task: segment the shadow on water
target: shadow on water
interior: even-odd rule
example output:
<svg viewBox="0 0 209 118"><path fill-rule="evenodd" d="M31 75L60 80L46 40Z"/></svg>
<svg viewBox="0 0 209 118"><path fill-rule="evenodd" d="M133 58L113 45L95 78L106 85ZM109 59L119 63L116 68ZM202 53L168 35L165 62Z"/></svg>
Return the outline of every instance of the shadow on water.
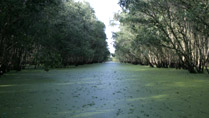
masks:
<svg viewBox="0 0 209 118"><path fill-rule="evenodd" d="M0 118L48 118L118 118L169 118L195 118L199 117L204 118L209 118L209 98L208 94L209 90L209 83L208 76L204 75L189 75L186 71L170 69L158 69L135 65L107 62L109 63L85 65L74 68L52 70L47 72L36 70L25 71L18 73L12 72L0 78Z"/></svg>

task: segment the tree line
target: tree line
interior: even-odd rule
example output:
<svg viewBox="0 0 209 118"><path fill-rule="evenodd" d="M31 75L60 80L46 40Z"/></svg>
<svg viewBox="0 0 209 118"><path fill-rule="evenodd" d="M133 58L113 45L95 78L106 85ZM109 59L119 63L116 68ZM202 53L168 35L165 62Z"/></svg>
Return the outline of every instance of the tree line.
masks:
<svg viewBox="0 0 209 118"><path fill-rule="evenodd" d="M94 11L87 2L76 2L73 0L1 0L0 3L0 73L2 74L11 70L15 70L19 71L25 67L25 66L32 65L36 67L40 66L47 70L54 67L65 67L69 65L78 65L82 64L102 62L108 59L109 53L107 46L105 30L105 25L100 21L96 18Z"/></svg>
<svg viewBox="0 0 209 118"><path fill-rule="evenodd" d="M120 13L115 14L115 19L120 21L120 31L113 34L115 41L116 55L121 62L137 64L148 65L152 67L167 68L169 67L174 68L182 68L187 70L192 73L203 73L206 69L209 74L207 67L209 64L209 1L205 0L139 0L120 0L120 6L124 10Z"/></svg>

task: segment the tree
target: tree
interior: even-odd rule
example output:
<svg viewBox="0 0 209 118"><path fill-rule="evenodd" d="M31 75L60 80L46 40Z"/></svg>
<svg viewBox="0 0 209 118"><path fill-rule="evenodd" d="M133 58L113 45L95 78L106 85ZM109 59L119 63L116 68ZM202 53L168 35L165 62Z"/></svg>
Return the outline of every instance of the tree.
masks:
<svg viewBox="0 0 209 118"><path fill-rule="evenodd" d="M19 71L27 65L33 65L42 67L46 70L49 70L49 68L60 67L65 67L72 64L75 65L98 62L102 62L106 60L109 54L107 47L106 36L104 32L105 26L102 22L98 21L95 15L93 10L88 3L76 2L72 0L65 1L55 0L44 0L40 1L34 0L26 1L28 0L14 0L10 1L0 1L0 70L2 74L12 69Z"/></svg>
<svg viewBox="0 0 209 118"><path fill-rule="evenodd" d="M132 39L140 41L140 46L144 49L139 51L143 54L145 52L144 58L149 62L147 63L152 63L158 67L174 67L172 66L188 69L192 73L202 73L208 62L208 56L209 52L208 45L209 44L208 39L208 23L209 19L208 14L209 11L208 6L208 2L204 1L193 1L179 0L175 1L169 0L148 0L150 1L140 0L136 1L132 0L120 0L120 4L123 9L126 16L121 15L120 19L119 19L123 26L126 25L133 30L133 34L137 36Z"/></svg>

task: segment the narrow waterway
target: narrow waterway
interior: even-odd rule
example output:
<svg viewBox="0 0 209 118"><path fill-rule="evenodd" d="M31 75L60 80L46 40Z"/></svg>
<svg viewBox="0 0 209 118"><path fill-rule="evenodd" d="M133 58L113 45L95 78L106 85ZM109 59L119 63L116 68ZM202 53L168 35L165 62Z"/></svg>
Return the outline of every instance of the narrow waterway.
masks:
<svg viewBox="0 0 209 118"><path fill-rule="evenodd" d="M11 72L0 78L0 118L150 118L209 118L209 82L208 75L200 74L193 75L186 72L188 71L169 69L159 69L142 66L109 62L107 63L86 65L64 69L58 69L47 72L40 70L25 70L19 73Z"/></svg>

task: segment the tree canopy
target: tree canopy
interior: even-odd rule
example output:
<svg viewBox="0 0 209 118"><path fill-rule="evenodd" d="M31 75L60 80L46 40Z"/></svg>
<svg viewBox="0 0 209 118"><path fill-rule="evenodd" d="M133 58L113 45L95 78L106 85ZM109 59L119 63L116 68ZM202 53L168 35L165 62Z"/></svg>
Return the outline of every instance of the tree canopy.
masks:
<svg viewBox="0 0 209 118"><path fill-rule="evenodd" d="M113 36L115 39L116 55L121 62L127 62L131 63L147 65L159 67L171 67L187 69L190 73L202 73L207 67L209 63L209 1L195 0L197 1L189 0L133 0L120 0L120 5L124 11L115 15L115 19L120 21L120 31L113 34Z"/></svg>
<svg viewBox="0 0 209 118"><path fill-rule="evenodd" d="M94 11L87 2L76 2L73 0L15 0L7 0L5 1L0 1L0 68L1 74L6 72L12 69L18 70L19 71L27 65L43 66L46 70L53 67L64 67L70 65L76 65L88 63L102 62L108 59L109 53L107 46L105 30L105 25L100 21L96 18Z"/></svg>

